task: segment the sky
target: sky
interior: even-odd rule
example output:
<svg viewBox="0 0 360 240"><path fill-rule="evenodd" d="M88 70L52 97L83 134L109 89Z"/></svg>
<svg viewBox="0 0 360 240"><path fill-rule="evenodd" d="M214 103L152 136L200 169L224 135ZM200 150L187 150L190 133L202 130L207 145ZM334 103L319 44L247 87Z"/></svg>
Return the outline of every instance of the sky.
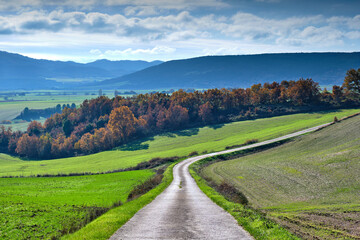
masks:
<svg viewBox="0 0 360 240"><path fill-rule="evenodd" d="M35 58L66 61L89 62L99 59L120 60L169 60L211 55L230 55L287 52L347 52L360 51L360 0L100 0L0 0L0 50L17 53Z"/></svg>

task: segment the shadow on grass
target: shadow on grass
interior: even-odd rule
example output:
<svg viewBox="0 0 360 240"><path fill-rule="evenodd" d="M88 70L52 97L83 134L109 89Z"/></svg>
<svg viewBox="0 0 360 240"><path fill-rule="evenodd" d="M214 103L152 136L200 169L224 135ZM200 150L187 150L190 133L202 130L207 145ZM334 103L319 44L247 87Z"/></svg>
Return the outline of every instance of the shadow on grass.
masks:
<svg viewBox="0 0 360 240"><path fill-rule="evenodd" d="M162 136L173 138L176 138L178 136L190 136L197 135L199 132L199 128L189 128L191 129L179 130L180 131L166 132L159 135Z"/></svg>
<svg viewBox="0 0 360 240"><path fill-rule="evenodd" d="M179 136L190 136L197 135L199 132L199 128L192 128L190 129L182 130L175 133Z"/></svg>
<svg viewBox="0 0 360 240"><path fill-rule="evenodd" d="M151 141L155 140L154 139L154 137L150 137L146 138L142 138L144 139L134 141L127 144L125 144L116 148L116 150L121 151L133 151L144 150L149 149L149 144L144 142Z"/></svg>
<svg viewBox="0 0 360 240"><path fill-rule="evenodd" d="M222 127L226 125L223 123L222 124L218 124L207 126L210 128L214 129L214 130L222 128Z"/></svg>

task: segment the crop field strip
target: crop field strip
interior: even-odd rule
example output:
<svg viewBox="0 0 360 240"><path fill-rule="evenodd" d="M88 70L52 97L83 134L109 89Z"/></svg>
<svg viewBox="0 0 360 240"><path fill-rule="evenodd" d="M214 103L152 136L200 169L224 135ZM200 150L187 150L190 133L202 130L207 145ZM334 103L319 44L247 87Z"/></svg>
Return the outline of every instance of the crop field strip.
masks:
<svg viewBox="0 0 360 240"><path fill-rule="evenodd" d="M0 239L43 239L58 238L70 231L75 230L88 220L100 213L121 202L126 202L128 195L133 188L135 186L149 178L155 173L151 170L140 170L127 172L99 175L71 177L29 178L0 179Z"/></svg>
<svg viewBox="0 0 360 240"><path fill-rule="evenodd" d="M236 159L212 164L202 170L202 175L219 183L225 181L232 184L248 198L252 206L266 212L267 216L275 220L279 223L289 228L295 233L305 239L317 238L322 239L360 239L359 223L360 219L360 179L359 175L360 163L359 159L360 153L360 115L335 124L317 132L298 138L293 141L266 151L249 155Z"/></svg>
<svg viewBox="0 0 360 240"><path fill-rule="evenodd" d="M299 114L230 123L167 133L141 140L125 145L113 150L85 156L50 160L34 161L29 161L14 157L4 154L0 154L0 176L27 176L41 174L75 173L90 172L104 172L116 169L122 169L134 166L141 162L148 161L153 158L160 157L185 156L192 152L197 151L198 153L219 151L225 149L225 147L243 143L247 140L256 138L260 141L273 138L303 129L332 121L335 115L339 118L358 112L358 109L349 109L330 112Z"/></svg>

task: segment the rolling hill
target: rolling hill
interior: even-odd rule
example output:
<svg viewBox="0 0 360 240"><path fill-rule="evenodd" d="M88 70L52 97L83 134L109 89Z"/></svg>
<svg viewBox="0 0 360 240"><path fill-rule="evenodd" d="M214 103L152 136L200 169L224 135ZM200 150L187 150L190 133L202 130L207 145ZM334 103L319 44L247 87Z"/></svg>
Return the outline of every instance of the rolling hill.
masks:
<svg viewBox="0 0 360 240"><path fill-rule="evenodd" d="M97 83L96 86L104 88L143 89L178 88L212 88L235 87L247 87L256 83L260 83L287 80L296 80L300 78L311 78L323 85L341 84L348 69L360 67L360 52L354 53L295 53L273 54L246 55L230 56L211 56L180 60L169 61L131 74Z"/></svg>
<svg viewBox="0 0 360 240"><path fill-rule="evenodd" d="M202 171L203 176L218 182L225 181L232 184L246 196L253 207L260 209L270 217L288 228L302 238L307 239L360 239L360 233L359 223L360 217L360 200L359 196L360 182L359 172L360 164L359 158L360 154L360 116L355 116L308 135L305 135L283 145L264 151L227 161L218 162L205 167Z"/></svg>
<svg viewBox="0 0 360 240"><path fill-rule="evenodd" d="M40 60L27 57L17 54L0 51L0 90L23 89L38 89L61 88L68 88L72 87L80 82L88 82L122 76L122 75L127 74L161 63L161 61L145 62L147 61L130 61L126 60L122 61L99 60L91 63L84 64L73 62L68 62L44 60Z"/></svg>

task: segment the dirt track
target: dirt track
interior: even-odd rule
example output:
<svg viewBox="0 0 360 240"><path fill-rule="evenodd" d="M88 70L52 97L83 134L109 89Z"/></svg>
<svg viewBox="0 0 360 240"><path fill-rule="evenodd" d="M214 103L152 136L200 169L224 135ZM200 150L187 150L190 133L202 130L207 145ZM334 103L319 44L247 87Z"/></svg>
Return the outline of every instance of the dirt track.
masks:
<svg viewBox="0 0 360 240"><path fill-rule="evenodd" d="M188 168L190 164L206 157L247 149L260 146L301 135L310 132L314 131L329 124L325 124L319 126L301 131L274 139L234 149L193 157L185 160L176 165L173 170L174 179L170 186L153 201L138 212L110 238L111 240L120 239L212 239L216 240L225 239L253 239L248 233L239 226L234 218L229 214L210 200L199 188L190 174Z"/></svg>

